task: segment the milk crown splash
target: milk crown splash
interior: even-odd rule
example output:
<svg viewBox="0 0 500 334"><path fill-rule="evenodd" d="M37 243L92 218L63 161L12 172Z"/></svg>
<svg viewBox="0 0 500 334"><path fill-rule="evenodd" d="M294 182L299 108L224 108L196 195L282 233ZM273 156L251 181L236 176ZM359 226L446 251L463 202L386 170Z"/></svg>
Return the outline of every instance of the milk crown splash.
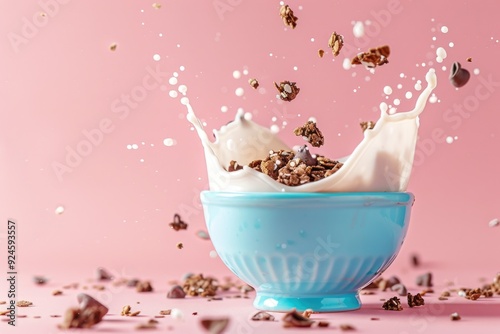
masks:
<svg viewBox="0 0 500 334"><path fill-rule="evenodd" d="M323 179L297 186L287 186L276 181L267 175L245 166L241 170L229 172L224 168L232 159L244 166L254 160L262 159L268 155L270 150L291 149L267 128L259 125L254 122L242 112L238 112L234 121L214 131L215 141L210 142L201 122L196 116L188 100L185 104L188 110L187 118L193 125L201 140L205 154L210 190L215 191L238 192L400 192L406 191L410 176L416 147L419 123L419 115L423 112L426 102L437 83L435 71L431 68L426 75L427 86L420 95L413 110L391 114L381 105L381 114L373 129L364 131L364 138L349 156L342 159L344 164L337 172Z"/></svg>

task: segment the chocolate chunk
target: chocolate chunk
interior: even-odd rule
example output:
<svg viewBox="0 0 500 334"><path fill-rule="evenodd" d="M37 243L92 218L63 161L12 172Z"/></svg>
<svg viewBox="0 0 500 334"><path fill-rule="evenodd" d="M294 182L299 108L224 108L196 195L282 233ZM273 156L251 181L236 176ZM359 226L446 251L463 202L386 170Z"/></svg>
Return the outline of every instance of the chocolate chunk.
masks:
<svg viewBox="0 0 500 334"><path fill-rule="evenodd" d="M272 315L264 311L260 311L258 312L252 316L251 320L256 321L274 321L275 319L276 318Z"/></svg>
<svg viewBox="0 0 500 334"><path fill-rule="evenodd" d="M433 286L432 281L432 273L428 272L429 273L426 273L417 277L416 280L416 285L421 286L427 287L431 287Z"/></svg>
<svg viewBox="0 0 500 334"><path fill-rule="evenodd" d="M153 290L153 288L149 281L141 281L137 283L136 287L136 291L139 292L152 292Z"/></svg>
<svg viewBox="0 0 500 334"><path fill-rule="evenodd" d="M293 310L285 314L282 319L284 328L285 327L311 327L314 322L314 321L311 320L305 317L300 313L298 313L294 308Z"/></svg>
<svg viewBox="0 0 500 334"><path fill-rule="evenodd" d="M79 304L80 309L84 310L89 308L93 308L95 310L99 311L100 316L99 320L100 320L108 313L109 309L100 302L91 296L87 294L83 293L79 293L77 296L77 300Z"/></svg>
<svg viewBox="0 0 500 334"><path fill-rule="evenodd" d="M211 334L219 334L224 332L229 323L229 318L207 318L199 320L201 325L205 330Z"/></svg>
<svg viewBox="0 0 500 334"><path fill-rule="evenodd" d="M170 227L176 231L182 230L186 230L188 226L184 221L182 221L179 214L175 214L174 217L174 221L169 224Z"/></svg>
<svg viewBox="0 0 500 334"><path fill-rule="evenodd" d="M256 80L258 79L252 78L248 80L249 83L252 88L257 89L259 86L259 82Z"/></svg>
<svg viewBox="0 0 500 334"><path fill-rule="evenodd" d="M181 286L178 285L172 286L167 294L167 298L178 299L185 298L186 294Z"/></svg>
<svg viewBox="0 0 500 334"><path fill-rule="evenodd" d="M394 284L391 288L391 290L398 293L398 295L402 296L406 296L407 294L407 289L404 285L399 283L400 284Z"/></svg>
<svg viewBox="0 0 500 334"><path fill-rule="evenodd" d="M458 62L454 62L451 68L449 79L452 84L456 87L459 88L463 86L468 82L470 78L470 74L469 71L461 67L461 64Z"/></svg>
<svg viewBox="0 0 500 334"><path fill-rule="evenodd" d="M183 249L184 246L183 243L180 242L176 244L176 247L179 249Z"/></svg>
<svg viewBox="0 0 500 334"><path fill-rule="evenodd" d="M33 278L33 282L36 284L41 285L45 284L47 282L47 278L46 278L42 276L34 276Z"/></svg>
<svg viewBox="0 0 500 334"><path fill-rule="evenodd" d="M317 160L315 156L312 156L307 145L305 145L298 147L297 150L296 149L294 158L298 158L304 162L307 166L313 166L317 164Z"/></svg>
<svg viewBox="0 0 500 334"><path fill-rule="evenodd" d="M98 267L96 271L97 279L101 281L108 281L113 279L113 277L108 271L101 267Z"/></svg>

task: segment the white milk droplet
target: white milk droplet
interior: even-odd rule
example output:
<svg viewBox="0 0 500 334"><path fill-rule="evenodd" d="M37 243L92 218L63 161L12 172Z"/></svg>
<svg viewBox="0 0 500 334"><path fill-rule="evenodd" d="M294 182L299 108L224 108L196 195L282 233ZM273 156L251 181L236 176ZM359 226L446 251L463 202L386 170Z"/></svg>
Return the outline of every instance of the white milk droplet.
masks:
<svg viewBox="0 0 500 334"><path fill-rule="evenodd" d="M391 113L391 115L396 113L397 109L398 108L392 107L391 107L388 112L390 115Z"/></svg>
<svg viewBox="0 0 500 334"><path fill-rule="evenodd" d="M436 103L438 99L437 100L437 96L434 94L433 93L429 99L429 102L432 103Z"/></svg>
<svg viewBox="0 0 500 334"><path fill-rule="evenodd" d="M180 309L174 308L172 309L171 310L170 317L174 319L175 319L179 320L183 318L184 314L183 313Z"/></svg>
<svg viewBox="0 0 500 334"><path fill-rule="evenodd" d="M180 101L182 103L180 104L187 105L189 104L189 99L186 97L182 97Z"/></svg>
<svg viewBox="0 0 500 334"><path fill-rule="evenodd" d="M442 26L441 29L442 34L443 33L447 33L448 31L448 27L446 26Z"/></svg>
<svg viewBox="0 0 500 334"><path fill-rule="evenodd" d="M454 43L452 42L450 42L449 45L449 47L454 47Z"/></svg>
<svg viewBox="0 0 500 334"><path fill-rule="evenodd" d="M345 58L343 62L343 67L345 70L349 70L350 69L352 65L351 64L351 60L349 58Z"/></svg>
<svg viewBox="0 0 500 334"><path fill-rule="evenodd" d="M279 132L280 130L279 126L275 124L273 124L270 128L271 132L275 134Z"/></svg>
<svg viewBox="0 0 500 334"><path fill-rule="evenodd" d="M453 143L454 140L453 137L449 136L446 138L446 142L449 144Z"/></svg>
<svg viewBox="0 0 500 334"><path fill-rule="evenodd" d="M383 89L384 94L389 95L391 95L393 91L391 87L389 86L385 86Z"/></svg>
<svg viewBox="0 0 500 334"><path fill-rule="evenodd" d="M398 84L397 87L398 89L402 89L403 85L402 87L402 84Z"/></svg>
<svg viewBox="0 0 500 334"><path fill-rule="evenodd" d="M177 78L179 75L177 72L173 72L173 76Z"/></svg>
<svg viewBox="0 0 500 334"><path fill-rule="evenodd" d="M169 84L172 85L176 85L178 83L178 79L176 77L173 77L169 78Z"/></svg>
<svg viewBox="0 0 500 334"><path fill-rule="evenodd" d="M56 206L55 213L56 214L60 215L60 214L64 213L65 209L63 206L58 206L57 208Z"/></svg>
<svg viewBox="0 0 500 334"><path fill-rule="evenodd" d="M180 71L184 71L185 69L185 67L181 65L180 68L179 66Z"/></svg>
<svg viewBox="0 0 500 334"><path fill-rule="evenodd" d="M358 21L354 24L353 29L353 33L356 38L360 38L364 36L365 32L364 26L363 22L359 21Z"/></svg>
<svg viewBox="0 0 500 334"><path fill-rule="evenodd" d="M382 102L379 107L381 112L384 113L386 113L388 109L388 107L387 103L383 102Z"/></svg>
<svg viewBox="0 0 500 334"><path fill-rule="evenodd" d="M176 98L178 95L177 91L173 90L169 91L169 96L172 98Z"/></svg>
<svg viewBox="0 0 500 334"><path fill-rule="evenodd" d="M400 78L404 78L405 76L405 74L404 73L400 73Z"/></svg>
<svg viewBox="0 0 500 334"><path fill-rule="evenodd" d="M153 57L153 58L155 61L159 61L161 58L162 57L158 54L154 54Z"/></svg>
<svg viewBox="0 0 500 334"><path fill-rule="evenodd" d="M443 58L439 57L436 57L436 62L441 63L443 62Z"/></svg>
<svg viewBox="0 0 500 334"><path fill-rule="evenodd" d="M233 71L233 77L234 79L238 79L241 78L241 72L237 70Z"/></svg>
<svg viewBox="0 0 500 334"><path fill-rule="evenodd" d="M132 149L137 150L138 149L138 145L137 144L133 144L132 147Z"/></svg>
<svg viewBox="0 0 500 334"><path fill-rule="evenodd" d="M393 105L397 105L396 106L400 104L400 100L398 99L394 99L393 103L395 104Z"/></svg>
<svg viewBox="0 0 500 334"><path fill-rule="evenodd" d="M480 72L481 71L477 68L473 70L473 73L476 75L478 75Z"/></svg>
<svg viewBox="0 0 500 334"><path fill-rule="evenodd" d="M178 88L178 90L181 94L186 95L187 91L187 86L185 85L180 85Z"/></svg>
<svg viewBox="0 0 500 334"><path fill-rule="evenodd" d="M218 255L216 251L215 250L211 250L213 251L210 251L209 256L212 258L216 258Z"/></svg>
<svg viewBox="0 0 500 334"><path fill-rule="evenodd" d="M446 59L447 55L447 54L446 50L442 47L439 47L438 49L437 47L436 54L438 58Z"/></svg>
<svg viewBox="0 0 500 334"><path fill-rule="evenodd" d="M246 69L244 69L243 72L244 75L248 75L249 71Z"/></svg>
<svg viewBox="0 0 500 334"><path fill-rule="evenodd" d="M317 123L317 119L314 117L309 117L308 121L310 121L316 123Z"/></svg>
<svg viewBox="0 0 500 334"><path fill-rule="evenodd" d="M238 87L235 91L236 96L240 97L244 95L244 89L240 87Z"/></svg>
<svg viewBox="0 0 500 334"><path fill-rule="evenodd" d="M169 147L172 146L176 145L176 143L177 143L175 139L169 138L165 138L163 142L164 145Z"/></svg>
<svg viewBox="0 0 500 334"><path fill-rule="evenodd" d="M422 83L418 82L414 85L414 89L418 91L420 91L422 88L421 84Z"/></svg>
<svg viewBox="0 0 500 334"><path fill-rule="evenodd" d="M295 66L292 68L296 71L299 69L297 68L299 67Z"/></svg>
<svg viewBox="0 0 500 334"><path fill-rule="evenodd" d="M407 99L411 99L412 97L412 92L408 91L409 92L406 92L405 96Z"/></svg>
<svg viewBox="0 0 500 334"><path fill-rule="evenodd" d="M246 112L244 115L245 120L249 121L252 120L252 116L253 117L251 113L250 112ZM241 110L243 109L241 108L240 108Z"/></svg>
<svg viewBox="0 0 500 334"><path fill-rule="evenodd" d="M224 113L228 111L228 107L224 105L224 106L221 107L221 112L223 112Z"/></svg>

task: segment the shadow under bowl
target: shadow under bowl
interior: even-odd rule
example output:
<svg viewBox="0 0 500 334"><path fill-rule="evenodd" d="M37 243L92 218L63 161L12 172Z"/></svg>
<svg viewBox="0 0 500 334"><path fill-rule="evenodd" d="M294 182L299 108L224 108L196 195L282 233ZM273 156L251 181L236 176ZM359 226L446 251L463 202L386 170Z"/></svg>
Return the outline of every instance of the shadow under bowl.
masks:
<svg viewBox="0 0 500 334"><path fill-rule="evenodd" d="M414 198L413 194L400 192L330 193L233 193L202 191L201 196L207 228L216 251L227 267L240 279L256 289L254 305L257 309L272 311L288 311L293 308L302 311L309 309L319 312L329 312L353 310L360 308L359 290L375 279L393 262L401 247L406 234Z"/></svg>

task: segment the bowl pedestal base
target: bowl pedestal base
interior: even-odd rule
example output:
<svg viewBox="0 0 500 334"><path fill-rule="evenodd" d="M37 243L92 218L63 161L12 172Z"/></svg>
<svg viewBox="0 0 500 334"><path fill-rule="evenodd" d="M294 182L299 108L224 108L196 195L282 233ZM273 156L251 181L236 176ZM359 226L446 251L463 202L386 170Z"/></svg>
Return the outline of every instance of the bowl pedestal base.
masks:
<svg viewBox="0 0 500 334"><path fill-rule="evenodd" d="M307 309L311 309L315 312L335 312L357 310L362 306L357 292L333 295L320 295L316 296L306 295L302 297L300 296L280 295L274 293L270 294L257 291L255 299L253 304L255 308L266 311L279 312L287 312L295 308L297 311L302 312Z"/></svg>

